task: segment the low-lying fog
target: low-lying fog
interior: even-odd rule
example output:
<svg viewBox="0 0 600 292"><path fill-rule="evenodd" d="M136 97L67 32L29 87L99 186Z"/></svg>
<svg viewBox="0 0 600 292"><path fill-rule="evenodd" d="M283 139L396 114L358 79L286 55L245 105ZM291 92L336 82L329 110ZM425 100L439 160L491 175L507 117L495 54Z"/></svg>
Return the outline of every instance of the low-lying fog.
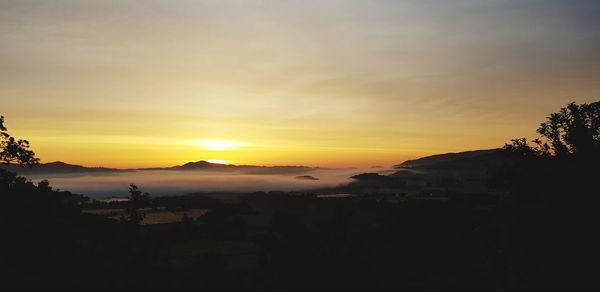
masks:
<svg viewBox="0 0 600 292"><path fill-rule="evenodd" d="M94 198L102 198L116 196L127 196L128 186L133 183L137 185L143 191L155 196L177 195L198 192L232 192L283 191L306 190L327 187L331 187L350 182L350 176L366 172L374 172L374 170L356 169L319 169L300 173L272 174L251 174L240 172L227 172L204 170L185 171L163 170L144 170L108 173L58 174L33 174L26 176L36 183L43 179L48 179L54 189L66 190ZM301 178L297 176L311 176L318 179Z"/></svg>

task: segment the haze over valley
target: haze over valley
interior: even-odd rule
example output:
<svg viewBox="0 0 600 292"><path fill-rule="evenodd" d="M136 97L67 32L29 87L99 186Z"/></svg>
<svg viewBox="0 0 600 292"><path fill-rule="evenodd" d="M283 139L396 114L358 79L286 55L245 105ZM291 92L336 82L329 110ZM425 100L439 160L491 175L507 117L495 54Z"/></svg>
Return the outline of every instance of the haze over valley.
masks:
<svg viewBox="0 0 600 292"><path fill-rule="evenodd" d="M94 198L102 198L116 196L126 197L128 193L128 186L132 183L143 185L145 190L156 196L180 195L198 192L238 192L245 193L259 191L298 191L337 186L351 181L350 177L371 170L367 169L310 169L291 172L287 171L262 173L250 170L236 170L222 171L209 169L207 170L140 170L96 172L28 174L27 177L36 182L47 178L55 188L67 190ZM319 180L302 179L297 176L309 175Z"/></svg>

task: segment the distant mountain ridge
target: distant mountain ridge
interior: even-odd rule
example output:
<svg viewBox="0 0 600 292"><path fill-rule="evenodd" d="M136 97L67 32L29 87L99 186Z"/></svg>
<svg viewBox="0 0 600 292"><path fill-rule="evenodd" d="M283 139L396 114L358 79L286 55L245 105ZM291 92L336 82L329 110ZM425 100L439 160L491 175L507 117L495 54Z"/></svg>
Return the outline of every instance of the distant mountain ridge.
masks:
<svg viewBox="0 0 600 292"><path fill-rule="evenodd" d="M203 170L232 171L241 170L249 174L265 174L288 173L301 173L306 172L312 170L318 169L318 168L303 166L268 166L246 165L220 164L212 163L205 161L199 161L195 162L189 162L185 164L171 167L164 168L162 169L169 170Z"/></svg>
<svg viewBox="0 0 600 292"><path fill-rule="evenodd" d="M123 169L100 167L89 167L57 161L48 163L42 163L31 168L12 165L0 164L0 168L15 172L22 174L38 174L55 173L59 174L76 173L122 172L148 170L206 170L229 171L243 171L250 174L265 174L288 173L301 173L317 169L312 167L302 166L267 166L245 165L221 164L200 160L202 161L191 162L170 167Z"/></svg>
<svg viewBox="0 0 600 292"><path fill-rule="evenodd" d="M496 159L501 155L500 149L488 149L486 150L477 150L454 153L449 153L433 155L412 160L408 160L400 164L393 166L396 168L448 168L455 167L460 168L464 167L475 166L486 161Z"/></svg>
<svg viewBox="0 0 600 292"><path fill-rule="evenodd" d="M394 166L394 173L382 172L372 172L355 175L351 177L354 181L349 184L334 188L335 192L344 193L364 193L369 194L375 192L388 193L402 193L420 196L416 190L431 190L430 194L438 190L457 190L471 193L486 192L489 187L488 183L493 170L510 160L501 149L487 149L461 152L440 154L422 157L417 159L409 160Z"/></svg>
<svg viewBox="0 0 600 292"><path fill-rule="evenodd" d="M18 165L8 165L4 164L0 165L0 168L15 172L22 174L47 173L72 173L95 172L121 172L127 170L113 168L97 167L87 167L79 165L70 164L60 161L53 162L47 163L42 163L33 167L33 168L17 166Z"/></svg>

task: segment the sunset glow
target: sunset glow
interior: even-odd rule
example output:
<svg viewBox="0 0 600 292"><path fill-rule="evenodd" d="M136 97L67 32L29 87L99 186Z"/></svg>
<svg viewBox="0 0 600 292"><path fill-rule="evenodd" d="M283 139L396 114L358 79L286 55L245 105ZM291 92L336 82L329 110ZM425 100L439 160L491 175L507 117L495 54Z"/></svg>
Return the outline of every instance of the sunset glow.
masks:
<svg viewBox="0 0 600 292"><path fill-rule="evenodd" d="M76 1L60 0L51 2L7 1L0 2L0 96L3 114L15 136L27 137L43 162L59 160L94 166L135 167L172 165L212 158L215 151L224 153L218 158L243 163L271 165L354 166L392 165L428 154L500 147L512 137L534 137L536 124L549 112L569 102L590 102L600 93L600 48L596 5L572 5L567 1L505 3L501 1L245 1L89 1L87 6Z"/></svg>
<svg viewBox="0 0 600 292"><path fill-rule="evenodd" d="M237 142L218 140L209 140L205 141L194 141L189 144L196 146L200 146L206 149L206 150L215 151L224 151L236 149L242 146L243 145Z"/></svg>
<svg viewBox="0 0 600 292"><path fill-rule="evenodd" d="M600 0L0 0L0 228L4 237L0 246L2 285L18 291L286 291L574 291L589 278L593 236L600 161Z"/></svg>

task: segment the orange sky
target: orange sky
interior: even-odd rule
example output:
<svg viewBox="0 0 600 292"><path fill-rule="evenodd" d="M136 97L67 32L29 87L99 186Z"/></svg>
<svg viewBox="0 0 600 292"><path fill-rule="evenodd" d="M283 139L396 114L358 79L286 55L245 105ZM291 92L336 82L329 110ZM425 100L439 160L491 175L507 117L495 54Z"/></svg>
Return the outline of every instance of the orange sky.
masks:
<svg viewBox="0 0 600 292"><path fill-rule="evenodd" d="M93 166L133 167L164 166L200 160L226 160L236 164L333 166L390 166L403 160L436 153L499 147L512 138L532 135L545 116L572 101L583 102L597 100L600 84L599 4L562 1L449 1L444 3L424 1L143 1L58 1L1 1L0 6L0 110L12 135L29 139L40 158L46 162L57 160ZM208 149L206 141L225 143L227 149Z"/></svg>

